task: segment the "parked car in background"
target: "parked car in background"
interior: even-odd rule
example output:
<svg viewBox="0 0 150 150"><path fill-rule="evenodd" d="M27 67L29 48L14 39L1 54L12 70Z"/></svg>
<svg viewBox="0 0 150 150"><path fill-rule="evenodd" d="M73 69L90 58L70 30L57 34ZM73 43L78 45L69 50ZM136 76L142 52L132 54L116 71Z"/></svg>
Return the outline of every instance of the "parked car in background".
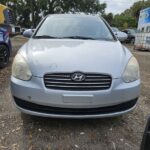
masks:
<svg viewBox="0 0 150 150"><path fill-rule="evenodd" d="M125 33L121 31L117 28L116 27L112 27L112 30L116 36L117 38L118 36L118 38L121 42L125 42L128 37L129 36Z"/></svg>
<svg viewBox="0 0 150 150"><path fill-rule="evenodd" d="M21 28L21 35L23 35L24 31L28 30L26 29L28 28Z"/></svg>
<svg viewBox="0 0 150 150"><path fill-rule="evenodd" d="M123 32L127 34L128 36L128 38L126 40L127 43L131 43L134 44L135 43L135 39L136 33L137 33L135 29L126 29L121 32Z"/></svg>
<svg viewBox="0 0 150 150"><path fill-rule="evenodd" d="M12 26L12 31L11 35L15 35L13 36L17 35L20 35L21 33L21 27L19 26Z"/></svg>
<svg viewBox="0 0 150 150"><path fill-rule="evenodd" d="M137 60L127 48L122 45L114 35L109 25L103 19L96 16L71 14L60 15L50 15L45 18L34 33L31 29L24 32L24 36L31 38L19 51L15 58L12 66L11 87L12 96L18 109L27 114L46 117L67 118L95 118L116 116L128 113L133 110L136 106L137 101L140 94L140 85L139 66Z"/></svg>
<svg viewBox="0 0 150 150"><path fill-rule="evenodd" d="M11 48L11 43L9 35L9 33L6 29L0 28L0 68L3 68L8 64L10 55L11 54L12 46Z"/></svg>

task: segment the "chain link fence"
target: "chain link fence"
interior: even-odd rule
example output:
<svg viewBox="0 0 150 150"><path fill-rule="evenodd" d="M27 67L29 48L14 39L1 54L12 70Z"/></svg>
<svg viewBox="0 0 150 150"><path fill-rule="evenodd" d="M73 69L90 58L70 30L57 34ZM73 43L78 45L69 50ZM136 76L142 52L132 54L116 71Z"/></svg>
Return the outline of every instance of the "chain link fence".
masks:
<svg viewBox="0 0 150 150"><path fill-rule="evenodd" d="M150 50L150 32L146 32L148 33L137 33L135 38L135 42L134 49L141 50Z"/></svg>

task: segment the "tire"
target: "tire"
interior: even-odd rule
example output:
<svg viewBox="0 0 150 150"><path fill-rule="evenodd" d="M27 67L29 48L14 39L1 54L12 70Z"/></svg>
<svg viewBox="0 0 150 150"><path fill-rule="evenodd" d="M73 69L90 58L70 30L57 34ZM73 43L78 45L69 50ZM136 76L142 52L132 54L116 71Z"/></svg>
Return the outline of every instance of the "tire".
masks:
<svg viewBox="0 0 150 150"><path fill-rule="evenodd" d="M3 68L7 66L9 62L9 58L10 54L9 49L6 45L0 45L0 68Z"/></svg>
<svg viewBox="0 0 150 150"><path fill-rule="evenodd" d="M132 44L136 43L135 42L135 39L133 37L130 42Z"/></svg>

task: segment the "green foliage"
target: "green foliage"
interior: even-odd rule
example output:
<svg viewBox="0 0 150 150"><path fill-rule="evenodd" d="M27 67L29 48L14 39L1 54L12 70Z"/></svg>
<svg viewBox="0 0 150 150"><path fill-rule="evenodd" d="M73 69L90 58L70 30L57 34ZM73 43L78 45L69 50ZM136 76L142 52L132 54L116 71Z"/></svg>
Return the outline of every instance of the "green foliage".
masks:
<svg viewBox="0 0 150 150"><path fill-rule="evenodd" d="M129 28L127 27L131 28L135 28L137 25L136 19L132 16L128 15L116 15L114 18L113 22L113 26L115 26L121 28Z"/></svg>
<svg viewBox="0 0 150 150"><path fill-rule="evenodd" d="M144 3L141 1L135 2L130 8L126 10L122 13L119 16L119 14L114 16L114 18L112 22L113 26L115 26L123 29L126 28L136 28L138 23L139 15L141 10L145 8L150 7L150 0L145 1Z"/></svg>
<svg viewBox="0 0 150 150"><path fill-rule="evenodd" d="M104 14L102 15L105 19L110 25L113 25L113 18L114 20L113 15L114 14L110 13L108 14Z"/></svg>
<svg viewBox="0 0 150 150"><path fill-rule="evenodd" d="M129 26L127 22L126 21L123 25L123 29L124 27L125 29L129 27L127 26Z"/></svg>
<svg viewBox="0 0 150 150"><path fill-rule="evenodd" d="M34 26L34 27L38 24L42 17L48 14L61 13L73 13L77 12L94 13L104 13L106 6L105 2L101 4L99 0L1 0L1 3L5 5L7 5L14 10L17 24L22 26L25 27L29 27Z"/></svg>
<svg viewBox="0 0 150 150"><path fill-rule="evenodd" d="M130 11L131 9L131 13L137 20L138 22L140 12L141 10L146 8L150 7L150 0L145 1L144 3L141 1L134 3L135 4L131 7Z"/></svg>

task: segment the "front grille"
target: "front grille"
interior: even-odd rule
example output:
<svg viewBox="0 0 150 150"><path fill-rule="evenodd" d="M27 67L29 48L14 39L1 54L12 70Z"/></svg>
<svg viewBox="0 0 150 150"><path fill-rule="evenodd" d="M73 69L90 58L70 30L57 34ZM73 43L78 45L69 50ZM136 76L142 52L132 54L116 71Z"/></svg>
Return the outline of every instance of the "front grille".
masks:
<svg viewBox="0 0 150 150"><path fill-rule="evenodd" d="M73 81L71 77L74 73L52 73L50 74L46 74L44 77L44 79L45 87L49 89L67 90L75 91L79 91L98 90L106 90L110 88L111 87L112 79L110 75L91 73L84 73L85 77L85 79L84 81L76 82L78 81Z"/></svg>
<svg viewBox="0 0 150 150"><path fill-rule="evenodd" d="M20 107L27 110L32 111L43 113L51 114L64 115L96 115L105 114L114 113L118 112L125 111L134 107L137 102L137 98L127 102L122 103L117 105L105 107L93 108L63 108L47 106L40 105L25 101L21 99L14 97L15 103Z"/></svg>

